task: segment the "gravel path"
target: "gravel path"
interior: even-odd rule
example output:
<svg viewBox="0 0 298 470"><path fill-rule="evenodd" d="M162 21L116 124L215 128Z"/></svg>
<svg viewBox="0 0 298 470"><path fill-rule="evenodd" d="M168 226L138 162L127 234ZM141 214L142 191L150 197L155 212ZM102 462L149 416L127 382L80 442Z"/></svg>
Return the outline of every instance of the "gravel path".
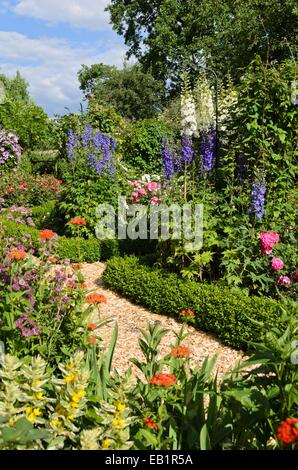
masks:
<svg viewBox="0 0 298 470"><path fill-rule="evenodd" d="M112 291L105 288L100 278L105 267L104 263L98 262L93 264L81 263L81 271L85 278L88 290L94 291L104 294L107 299L107 304L101 305L101 319L106 318L113 319L110 323L99 329L99 334L103 340L104 348L109 344L116 320L118 322L119 330L118 339L114 356L113 365L119 372L125 371L128 367L132 365L129 360L132 356L141 359L143 357L138 345L138 339L140 336L139 328L146 328L148 322L160 322L160 326L170 330L163 339L161 345L160 350L163 355L169 353L171 345L175 342L175 335L172 333L180 331L182 324L167 316L152 313L146 309L136 305ZM191 349L191 365L201 364L206 356L220 353L216 367L220 378L228 370L237 364L237 362L244 357L243 353L232 349L221 344L218 340L211 336L197 330L191 326L185 325L185 331L190 334L182 343ZM137 373L135 366L131 368Z"/></svg>

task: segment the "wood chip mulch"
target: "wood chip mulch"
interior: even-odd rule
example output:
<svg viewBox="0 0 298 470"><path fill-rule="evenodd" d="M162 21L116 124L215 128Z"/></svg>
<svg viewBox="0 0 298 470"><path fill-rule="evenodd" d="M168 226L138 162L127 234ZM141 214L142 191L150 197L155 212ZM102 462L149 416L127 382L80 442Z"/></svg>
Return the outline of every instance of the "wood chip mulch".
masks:
<svg viewBox="0 0 298 470"><path fill-rule="evenodd" d="M113 321L100 328L98 334L103 340L104 349L108 346L115 326L115 322L118 322L119 331L118 338L113 361L113 366L121 373L131 366L135 374L139 375L135 366L130 363L130 357L136 357L142 361L143 357L138 344L138 339L141 337L140 328L146 329L148 322L158 322L161 327L169 330L162 340L160 347L160 352L163 356L171 351L171 347L175 342L176 338L173 332L178 333L183 325L174 319L166 316L153 313L142 307L135 305L128 300L120 296L114 292L106 288L101 280L101 275L105 268L105 264L100 262L91 264L85 263L81 263L81 271L85 278L88 291L97 292L103 294L107 299L107 304L102 304L100 308L100 318L103 319L109 318ZM202 364L206 356L211 356L217 353L219 355L215 371L220 379L229 369L234 367L244 356L243 352L235 350L222 344L215 338L197 330L191 326L184 324L184 331L189 334L182 344L188 346L191 352L191 366Z"/></svg>

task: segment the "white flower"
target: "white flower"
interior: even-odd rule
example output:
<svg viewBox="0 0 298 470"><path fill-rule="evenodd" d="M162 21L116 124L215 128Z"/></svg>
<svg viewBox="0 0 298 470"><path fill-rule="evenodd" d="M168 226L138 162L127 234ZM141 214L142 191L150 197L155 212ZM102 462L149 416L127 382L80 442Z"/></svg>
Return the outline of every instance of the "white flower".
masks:
<svg viewBox="0 0 298 470"><path fill-rule="evenodd" d="M215 117L214 102L213 91L210 86L209 82L203 73L201 73L198 80L195 90L196 106L196 115L197 121L198 133L201 134L209 130L214 127L215 123Z"/></svg>

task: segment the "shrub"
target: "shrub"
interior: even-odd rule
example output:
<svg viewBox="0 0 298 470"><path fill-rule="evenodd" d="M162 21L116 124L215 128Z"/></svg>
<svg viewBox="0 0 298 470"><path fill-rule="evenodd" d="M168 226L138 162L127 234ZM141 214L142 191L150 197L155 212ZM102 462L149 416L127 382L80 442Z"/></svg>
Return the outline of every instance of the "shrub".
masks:
<svg viewBox="0 0 298 470"><path fill-rule="evenodd" d="M164 135L168 133L168 130L165 124L154 119L146 119L132 124L124 137L123 148L124 160L135 167L139 167L141 171L150 172L148 173L159 171L161 168L161 163L162 141Z"/></svg>
<svg viewBox="0 0 298 470"><path fill-rule="evenodd" d="M279 323L282 310L282 304L270 299L262 297L249 297L239 289L231 289L184 280L177 275L147 266L142 265L137 257L128 257L124 258L114 258L109 261L103 275L103 279L107 286L135 301L135 302L148 307L154 312L178 317L183 309L192 309L195 313L194 325L204 331L209 331L216 334L224 343L233 347L246 349L248 342L257 340L261 332L261 325L251 321L264 322L269 326L275 325Z"/></svg>
<svg viewBox="0 0 298 470"><path fill-rule="evenodd" d="M39 206L32 207L32 217L37 228L40 229L47 227L53 230L57 233L63 235L65 221L63 217L60 215L58 205L56 201L48 201L43 204Z"/></svg>
<svg viewBox="0 0 298 470"><path fill-rule="evenodd" d="M14 205L32 206L41 204L49 200L54 200L58 198L62 190L62 181L57 179L50 175L35 176L24 173L15 173L6 174L0 181L0 193L4 200L4 205L7 206Z"/></svg>
<svg viewBox="0 0 298 470"><path fill-rule="evenodd" d="M57 254L62 259L69 259L74 262L88 262L90 263L108 259L119 254L118 241L114 240L99 240L95 238L86 239L80 238L67 238L62 236L58 238L57 247ZM36 248L38 246L39 238L39 231L35 228L25 225L16 223L14 220L0 219L0 234L4 235L7 239L12 237L21 240L26 236L30 237L32 245Z"/></svg>

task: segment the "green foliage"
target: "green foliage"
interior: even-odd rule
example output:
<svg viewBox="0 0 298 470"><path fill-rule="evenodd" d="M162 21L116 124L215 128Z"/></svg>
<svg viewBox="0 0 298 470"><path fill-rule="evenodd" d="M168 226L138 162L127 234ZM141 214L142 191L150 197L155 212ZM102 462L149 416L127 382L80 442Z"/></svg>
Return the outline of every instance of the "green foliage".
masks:
<svg viewBox="0 0 298 470"><path fill-rule="evenodd" d="M95 238L84 239L82 238L69 238L62 236L58 238L56 251L61 259L69 259L73 262L91 262L103 261L119 254L119 246L117 240L99 240ZM24 240L24 237L29 236L32 244L35 249L39 246L39 231L35 228L25 225L17 223L11 220L0 218L0 234L8 238L15 238L19 240ZM0 240L0 247L1 245L1 238Z"/></svg>
<svg viewBox="0 0 298 470"><path fill-rule="evenodd" d="M152 173L160 171L161 167L162 138L169 132L167 126L162 121L151 119L147 119L131 124L128 128L124 136L123 145L123 149L124 161L126 161L133 166L139 168L142 172Z"/></svg>
<svg viewBox="0 0 298 470"><path fill-rule="evenodd" d="M30 149L42 147L48 136L48 117L42 108L30 101L26 102L25 101L8 99L4 104L0 106L0 126L8 130L14 131L18 135L21 146L25 149Z"/></svg>
<svg viewBox="0 0 298 470"><path fill-rule="evenodd" d="M225 344L240 348L247 348L248 342L253 341L261 332L261 328L251 323L251 319L263 321L270 326L278 324L282 309L282 304L267 298L249 297L239 289L229 289L214 285L200 284L182 279L176 275L142 265L137 258L132 257L126 258L115 258L110 260L103 275L103 280L109 287L158 313L176 316L184 309L191 309L196 313L195 326L201 330L215 333Z"/></svg>
<svg viewBox="0 0 298 470"><path fill-rule="evenodd" d="M149 72L145 73L142 71L139 65L130 66L125 64L123 69L119 70L115 67L102 64L95 64L90 67L83 65L78 75L81 86L80 87L89 98L92 107L105 106L113 107L120 116L129 120L136 120L154 117L161 108L164 94L162 83L155 80ZM99 126L103 132L110 132L111 130L106 130Z"/></svg>
<svg viewBox="0 0 298 470"><path fill-rule="evenodd" d="M73 238L59 237L59 244L57 249L57 253L61 259L69 259L72 261L77 262L82 261L90 263L97 262L101 260L105 260L109 258L118 254L118 242L113 240L99 240L95 238L84 239L82 238Z"/></svg>
<svg viewBox="0 0 298 470"><path fill-rule="evenodd" d="M59 234L63 232L64 226L65 221L60 215L58 211L58 204L56 200L52 201L49 201L39 206L32 207L32 217L34 222L37 229L50 228L55 232Z"/></svg>
<svg viewBox="0 0 298 470"><path fill-rule="evenodd" d="M213 67L222 77L230 73L239 77L239 67L246 67L257 53L264 60L281 60L291 56L291 47L295 48L297 43L297 10L295 0L288 0L281 2L277 0L249 0L245 2L235 2L224 0L219 3L212 0L178 2L174 0L164 0L149 3L144 0L135 0L128 2L124 0L112 0L108 8L114 29L120 34L124 36L125 42L129 48L128 55L135 55L146 69L150 69L155 77L164 80L177 78L182 70L187 66L196 74L198 63L203 62L209 67Z"/></svg>
<svg viewBox="0 0 298 470"><path fill-rule="evenodd" d="M3 176L0 181L0 193L3 197L5 201L4 205L7 207L14 205L31 207L29 206L39 205L51 200L55 200L59 198L62 190L62 181L57 179L50 175L33 175L28 173L14 172L10 172Z"/></svg>
<svg viewBox="0 0 298 470"><path fill-rule="evenodd" d="M87 236L94 236L94 231L97 220L96 217L96 208L102 203L110 204L116 207L118 199L117 187L117 183L114 178L106 175L94 176L90 174L79 178L78 179L75 172L74 176L67 179L68 189L59 205L59 211L65 219L67 221L76 216L87 218L87 226L82 228L82 233Z"/></svg>

